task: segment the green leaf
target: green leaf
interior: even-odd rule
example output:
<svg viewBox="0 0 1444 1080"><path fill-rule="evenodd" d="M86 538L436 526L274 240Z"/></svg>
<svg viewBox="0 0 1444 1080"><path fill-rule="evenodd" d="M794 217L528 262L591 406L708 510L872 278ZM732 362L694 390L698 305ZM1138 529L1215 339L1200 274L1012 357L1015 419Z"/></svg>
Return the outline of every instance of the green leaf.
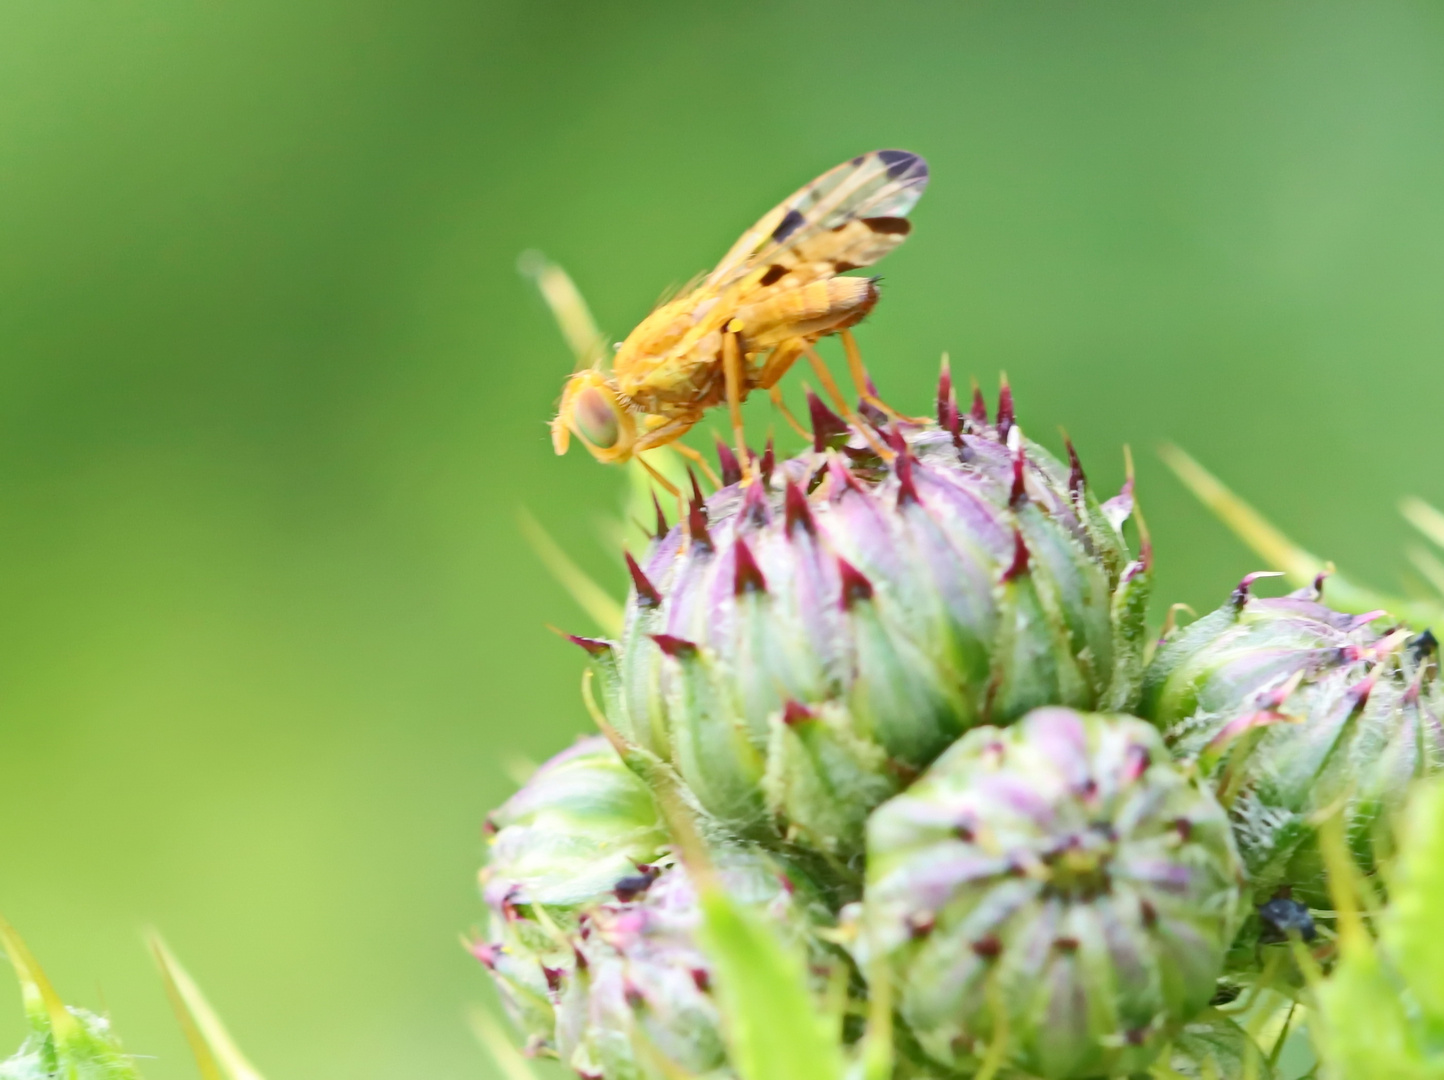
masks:
<svg viewBox="0 0 1444 1080"><path fill-rule="evenodd" d="M845 1068L839 1033L816 1004L808 988L804 961L786 947L755 913L734 902L709 875L701 875L701 905L703 913L702 943L716 969L716 980L733 1065L744 1080L841 1080Z"/></svg>
<svg viewBox="0 0 1444 1080"><path fill-rule="evenodd" d="M1176 446L1164 445L1159 452L1164 461L1186 487L1221 521L1271 566L1280 570L1295 587L1308 586L1320 572L1329 574L1326 592L1330 606L1345 612L1362 613L1383 608L1404 619L1418 629L1444 622L1444 606L1435 601L1413 601L1380 593L1335 572L1332 564L1297 544L1184 451Z"/></svg>
<svg viewBox="0 0 1444 1080"><path fill-rule="evenodd" d="M1398 859L1391 881L1392 903L1381 934L1382 945L1423 1011L1436 1024L1444 1024L1444 853L1444 785L1436 782L1419 786L1408 809L1401 833L1408 839Z"/></svg>
<svg viewBox="0 0 1444 1080"><path fill-rule="evenodd" d="M735 902L721 885L689 809L674 785L661 778L656 797L690 876L696 884L703 918L698 940L712 963L731 1064L743 1080L842 1080L846 1067L837 1017L824 1009L809 990L805 958L787 947L757 913Z"/></svg>
<svg viewBox="0 0 1444 1080"><path fill-rule="evenodd" d="M165 984L166 990L198 1065L203 1080L264 1080L259 1072L238 1049L226 1028L192 979L171 952L157 932L149 931L148 942Z"/></svg>

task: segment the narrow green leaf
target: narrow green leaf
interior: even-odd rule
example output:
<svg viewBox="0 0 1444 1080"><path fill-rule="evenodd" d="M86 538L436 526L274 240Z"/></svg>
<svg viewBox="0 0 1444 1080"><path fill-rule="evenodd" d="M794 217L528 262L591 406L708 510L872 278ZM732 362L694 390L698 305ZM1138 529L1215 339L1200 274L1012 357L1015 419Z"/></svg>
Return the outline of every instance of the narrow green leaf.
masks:
<svg viewBox="0 0 1444 1080"><path fill-rule="evenodd" d="M37 1030L47 1029L52 1032L57 1044L63 1045L79 1034L79 1023L68 1011L43 970L13 927L0 916L0 944L15 970L20 983L24 1005L32 1026Z"/></svg>
<svg viewBox="0 0 1444 1080"><path fill-rule="evenodd" d="M1444 1025L1444 935L1440 928L1444 918L1444 785L1434 782L1420 785L1411 801L1401 833L1408 838L1395 865L1390 891L1392 900L1381 934L1383 945L1397 970L1404 978L1424 1012L1436 1024Z"/></svg>
<svg viewBox="0 0 1444 1080"><path fill-rule="evenodd" d="M158 932L152 930L147 935L148 944L162 976L169 999L185 1034L204 1080L263 1080L261 1074L241 1053L223 1024L193 980L168 948Z"/></svg>
<svg viewBox="0 0 1444 1080"><path fill-rule="evenodd" d="M1444 605L1430 601L1416 602L1384 594L1357 583L1334 570L1333 565L1297 544L1178 446L1165 445L1158 451L1164 461L1186 487L1217 517L1268 564L1281 570L1294 587L1306 587L1321 573L1329 574L1326 591L1329 604L1339 610L1358 614L1383 608L1420 628L1444 621Z"/></svg>
<svg viewBox="0 0 1444 1080"><path fill-rule="evenodd" d="M710 879L701 889L701 904L704 918L702 943L716 969L718 990L734 1066L744 1080L842 1080L844 1063L839 1037L812 999L802 958L789 951L755 913L737 904Z"/></svg>
<svg viewBox="0 0 1444 1080"><path fill-rule="evenodd" d="M579 567L553 539L541 524L524 508L518 511L518 522L522 533L546 568L607 636L620 636L623 622L623 606Z"/></svg>
<svg viewBox="0 0 1444 1080"><path fill-rule="evenodd" d="M507 1080L540 1080L529 1061L517 1050L507 1033L491 1013L480 1006L476 1006L468 1011L468 1021L475 1037L492 1058Z"/></svg>
<svg viewBox="0 0 1444 1080"><path fill-rule="evenodd" d="M843 1080L845 1064L839 1027L809 991L804 957L788 948L755 912L735 902L721 885L690 812L674 785L660 777L654 792L686 867L697 888L703 920L698 939L713 965L731 1063L743 1080Z"/></svg>
<svg viewBox="0 0 1444 1080"><path fill-rule="evenodd" d="M1444 513L1417 497L1409 497L1401 501L1399 509L1405 518L1421 533L1437 545L1444 549Z"/></svg>

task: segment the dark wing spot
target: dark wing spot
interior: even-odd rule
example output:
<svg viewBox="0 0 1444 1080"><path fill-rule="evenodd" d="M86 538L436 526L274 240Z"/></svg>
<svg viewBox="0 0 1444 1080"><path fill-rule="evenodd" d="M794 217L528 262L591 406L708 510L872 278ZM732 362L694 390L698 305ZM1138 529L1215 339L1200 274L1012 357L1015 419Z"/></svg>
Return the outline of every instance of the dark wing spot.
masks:
<svg viewBox="0 0 1444 1080"><path fill-rule="evenodd" d="M898 217L875 217L862 219L863 223L874 233L883 234L908 235L911 230L911 224L907 219Z"/></svg>
<svg viewBox="0 0 1444 1080"><path fill-rule="evenodd" d="M865 159L865 155L859 155L850 160L850 164L855 167L861 165Z"/></svg>
<svg viewBox="0 0 1444 1080"><path fill-rule="evenodd" d="M803 216L796 208L789 210L772 234L772 239L777 242L784 241L803 225L805 220Z"/></svg>
<svg viewBox="0 0 1444 1080"><path fill-rule="evenodd" d="M833 264L834 268L837 273L842 273L859 268L859 264L855 264L844 260L838 260Z"/></svg>
<svg viewBox="0 0 1444 1080"><path fill-rule="evenodd" d="M878 151L877 155L886 167L889 177L896 180L905 177L926 177L928 172L926 163L919 155L906 151L889 149Z"/></svg>
<svg viewBox="0 0 1444 1080"><path fill-rule="evenodd" d="M772 264L760 280L759 284L764 287L774 284L789 272L787 267L777 264Z"/></svg>

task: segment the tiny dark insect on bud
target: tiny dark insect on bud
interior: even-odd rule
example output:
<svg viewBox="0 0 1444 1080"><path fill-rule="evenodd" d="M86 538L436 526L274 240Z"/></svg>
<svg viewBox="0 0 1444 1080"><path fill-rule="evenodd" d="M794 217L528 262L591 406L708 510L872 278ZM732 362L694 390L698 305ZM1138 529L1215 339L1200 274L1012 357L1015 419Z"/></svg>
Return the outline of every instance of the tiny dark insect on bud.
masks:
<svg viewBox="0 0 1444 1080"><path fill-rule="evenodd" d="M1309 909L1303 904L1287 895L1277 895L1259 907L1259 914L1262 925L1260 941L1265 944L1278 944L1287 941L1291 934L1297 934L1305 943L1314 940L1317 935L1317 930Z"/></svg>
<svg viewBox="0 0 1444 1080"><path fill-rule="evenodd" d="M613 894L619 902L626 903L630 902L646 892L656 880L660 873L657 867L649 865L638 866L638 874L625 876L617 881L613 888Z"/></svg>

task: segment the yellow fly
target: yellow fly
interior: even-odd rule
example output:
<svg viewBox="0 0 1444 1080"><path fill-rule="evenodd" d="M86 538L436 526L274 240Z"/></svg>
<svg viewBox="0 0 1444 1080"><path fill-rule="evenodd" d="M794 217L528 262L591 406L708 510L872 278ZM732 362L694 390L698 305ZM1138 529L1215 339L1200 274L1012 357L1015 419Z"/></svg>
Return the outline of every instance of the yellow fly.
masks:
<svg viewBox="0 0 1444 1080"><path fill-rule="evenodd" d="M671 443L693 426L707 409L727 401L744 469L749 458L741 444L740 404L753 389L769 390L780 407L777 383L799 357L806 356L835 400L841 397L812 345L822 337L841 332L851 368L865 399L875 404L849 330L869 313L879 297L875 278L839 276L876 262L900 244L911 231L906 216L922 195L930 176L924 159L908 151L887 149L860 155L826 172L777 206L742 236L702 283L658 307L619 345L608 371L600 360L568 378L551 431L555 452L565 454L573 434L603 463L622 462L643 451Z"/></svg>

